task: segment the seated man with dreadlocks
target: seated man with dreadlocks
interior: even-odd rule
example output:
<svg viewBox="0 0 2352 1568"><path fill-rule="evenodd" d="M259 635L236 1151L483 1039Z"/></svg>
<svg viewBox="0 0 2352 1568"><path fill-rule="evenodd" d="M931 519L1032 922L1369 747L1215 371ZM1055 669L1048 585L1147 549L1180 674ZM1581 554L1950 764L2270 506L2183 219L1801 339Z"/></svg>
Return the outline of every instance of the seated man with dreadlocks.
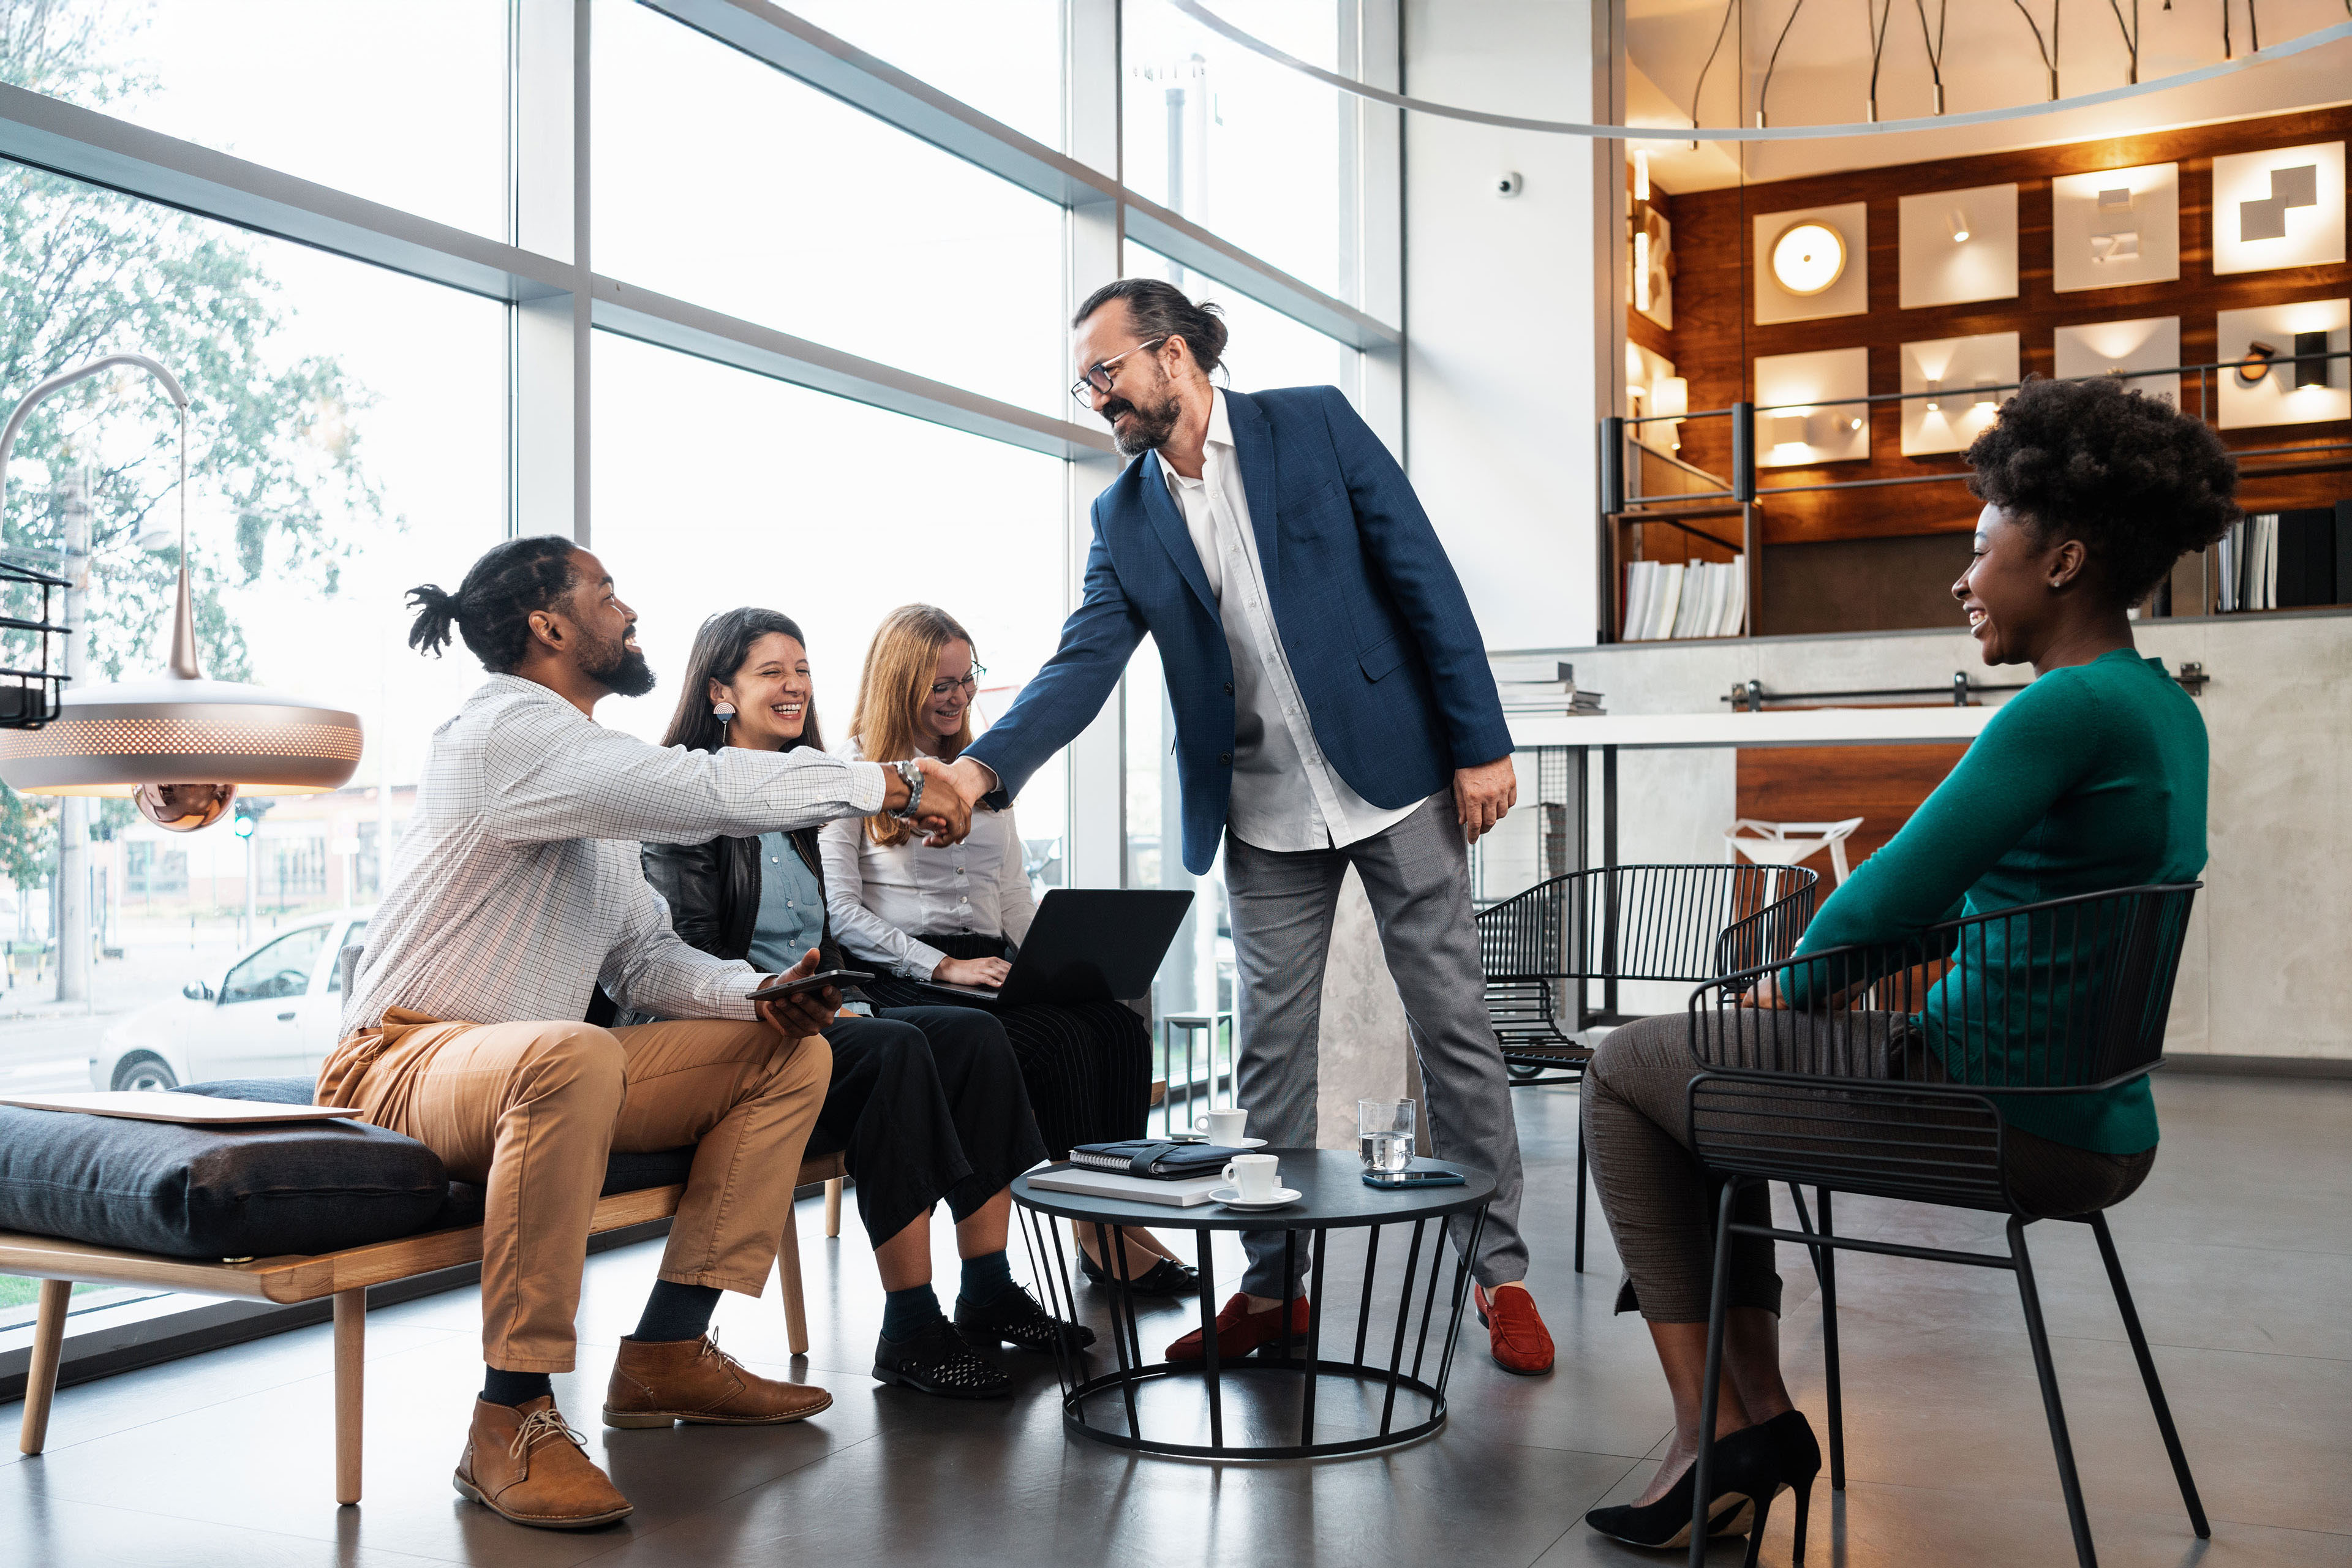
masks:
<svg viewBox="0 0 2352 1568"><path fill-rule="evenodd" d="M802 751L661 749L595 724L592 710L607 694L641 695L656 683L605 567L565 539L545 536L507 541L476 562L456 594L419 586L410 646L438 654L455 626L491 676L433 736L418 796L345 1007L344 1037L324 1063L317 1096L431 1146L455 1177L486 1186L482 1286L486 1379L454 1483L461 1494L519 1523L559 1529L607 1524L632 1510L553 1405L550 1373L571 1371L586 1241L609 1152L698 1147L658 1276L635 1334L623 1340L603 1407L608 1425L667 1428L675 1421L756 1426L803 1419L831 1404L824 1390L760 1378L718 1351L706 1333L721 1289L759 1295L772 1265L807 1139L826 1093L831 1055L821 1032L841 1003L834 990L776 1004L748 999L768 979L748 963L717 959L682 943L641 872L638 843L698 843L896 811L946 844L969 830L970 810L935 762L872 764ZM607 1030L582 1021L599 984L618 1006L675 1021Z"/></svg>

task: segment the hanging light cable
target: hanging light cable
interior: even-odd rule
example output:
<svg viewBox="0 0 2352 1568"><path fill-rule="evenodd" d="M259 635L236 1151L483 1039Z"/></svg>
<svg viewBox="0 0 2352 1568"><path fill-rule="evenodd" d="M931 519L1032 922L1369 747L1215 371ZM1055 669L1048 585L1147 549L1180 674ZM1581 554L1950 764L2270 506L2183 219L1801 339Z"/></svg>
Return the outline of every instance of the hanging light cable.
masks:
<svg viewBox="0 0 2352 1568"><path fill-rule="evenodd" d="M1923 42L1930 68L1934 114L1940 115L1945 112L1944 87L1940 76L1940 63L1943 47L1948 0L1939 0L1937 19L1933 36L1929 36L1925 10L1925 0L1915 0L1923 36Z"/></svg>
<svg viewBox="0 0 2352 1568"><path fill-rule="evenodd" d="M2137 0L2133 0L2132 21L2127 26L2125 22L2119 0L2109 0L2110 6L2123 37L2128 57L2127 84L2137 84L2138 79L2140 25Z"/></svg>
<svg viewBox="0 0 2352 1568"><path fill-rule="evenodd" d="M5 465L17 434L35 406L59 390L114 366L136 366L154 377L177 406L179 419L179 571L169 666L159 679L91 686L66 685L56 719L37 728L0 730L0 781L29 795L132 796L145 818L170 831L190 831L226 816L240 786L267 794L317 793L339 788L350 779L362 755L362 731L357 716L246 684L205 679L197 658L186 534L188 395L171 373L145 355L118 353L52 376L32 388L0 430L0 514L5 514Z"/></svg>
<svg viewBox="0 0 2352 1568"><path fill-rule="evenodd" d="M1767 100L1780 48L1803 5L1803 0L1796 0L1777 38L1765 72L1759 85L1756 120L1758 129L1767 129Z"/></svg>
<svg viewBox="0 0 2352 1568"><path fill-rule="evenodd" d="M1694 85L1691 115L1694 130L1701 124L1699 111L1704 83L1717 54L1732 16L1740 0L1727 0L1714 42ZM1698 144L1695 140L1690 145L1695 152Z"/></svg>
<svg viewBox="0 0 2352 1568"><path fill-rule="evenodd" d="M1866 121L1871 123L1878 122L1877 88L1887 26L1896 0L1885 0L1883 11L1877 10L1878 0L1865 0L1866 13L1876 11L1874 18L1866 15L1866 24L1874 20L1874 25L1867 27L1872 34L1871 72L1866 98Z"/></svg>
<svg viewBox="0 0 2352 1568"><path fill-rule="evenodd" d="M2024 17L2032 30L2046 72L2048 101L2055 101L2060 98L2055 48L2060 14L2060 0L2053 0L2053 25L2048 40L2044 40L2042 30L2022 0L2011 0L2020 15Z"/></svg>

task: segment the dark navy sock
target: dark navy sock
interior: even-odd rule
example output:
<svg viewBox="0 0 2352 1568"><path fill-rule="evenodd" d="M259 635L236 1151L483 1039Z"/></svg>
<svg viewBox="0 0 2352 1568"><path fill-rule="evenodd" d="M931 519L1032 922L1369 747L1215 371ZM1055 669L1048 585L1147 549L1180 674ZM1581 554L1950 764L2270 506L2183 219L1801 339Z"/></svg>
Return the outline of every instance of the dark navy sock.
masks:
<svg viewBox="0 0 2352 1568"><path fill-rule="evenodd" d="M667 1342L701 1338L708 1329L721 1293L719 1288L656 1280L633 1338L642 1342Z"/></svg>
<svg viewBox="0 0 2352 1568"><path fill-rule="evenodd" d="M514 1372L486 1366L484 1385L481 1397L488 1403L511 1406L519 1406L539 1397L551 1394L551 1383L549 1373L535 1372Z"/></svg>
<svg viewBox="0 0 2352 1568"><path fill-rule="evenodd" d="M944 1316L931 1285L927 1282L903 1290L887 1292L882 1331L884 1338L903 1342L932 1322L944 1321Z"/></svg>
<svg viewBox="0 0 2352 1568"><path fill-rule="evenodd" d="M979 1306L990 1305L1014 1287L1006 1251L1001 1250L962 1261L960 1292L962 1299Z"/></svg>

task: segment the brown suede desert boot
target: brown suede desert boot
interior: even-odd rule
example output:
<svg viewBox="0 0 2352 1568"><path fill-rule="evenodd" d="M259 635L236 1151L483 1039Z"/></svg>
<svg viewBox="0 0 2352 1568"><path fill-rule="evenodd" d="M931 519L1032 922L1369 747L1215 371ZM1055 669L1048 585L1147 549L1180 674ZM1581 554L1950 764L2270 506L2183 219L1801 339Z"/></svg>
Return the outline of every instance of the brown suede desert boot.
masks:
<svg viewBox="0 0 2352 1568"><path fill-rule="evenodd" d="M801 1420L826 1409L834 1400L824 1389L759 1377L718 1348L713 1337L675 1342L646 1342L623 1338L602 1415L606 1426L626 1428L666 1428L675 1421L724 1425L772 1425Z"/></svg>
<svg viewBox="0 0 2352 1568"><path fill-rule="evenodd" d="M614 1522L633 1512L633 1506L584 1453L584 1442L556 1410L551 1396L542 1395L517 1408L478 1399L467 1446L453 1479L457 1492L517 1523L547 1529L585 1529Z"/></svg>

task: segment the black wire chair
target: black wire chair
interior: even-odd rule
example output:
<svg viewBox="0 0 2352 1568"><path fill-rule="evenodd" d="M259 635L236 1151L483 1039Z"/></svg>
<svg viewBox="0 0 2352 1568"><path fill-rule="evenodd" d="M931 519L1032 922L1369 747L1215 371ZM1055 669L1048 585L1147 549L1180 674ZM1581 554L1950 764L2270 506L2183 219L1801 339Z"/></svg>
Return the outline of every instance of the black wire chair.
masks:
<svg viewBox="0 0 2352 1568"><path fill-rule="evenodd" d="M1729 1237L1736 1233L1807 1246L1822 1287L1832 1488L1845 1485L1833 1255L1843 1248L2014 1272L2079 1561L2086 1568L2096 1563L2024 1231L2042 1217L2086 1223L2095 1237L2196 1535L2210 1531L2104 1214L2040 1215L2020 1200L2003 1166L2004 1106L2043 1105L2132 1083L2158 1066L2180 952L2197 884L2144 886L2021 906L1938 925L1899 945L1827 949L1787 963L1760 963L1700 987L1689 1003L1697 1072L1689 1088L1690 1147L1720 1187L1696 1495L1706 1498L1727 1303ZM1832 1194L1841 1192L2007 1214L2008 1253L1954 1251L1833 1234ZM1799 1231L1734 1221L1734 1197L1745 1184L1776 1181L1816 1187L1818 1229L1798 1198ZM1788 1010L1741 1007L1742 994L1772 973ZM1910 1021L1934 1001L1938 1045L1929 1047Z"/></svg>
<svg viewBox="0 0 2352 1568"><path fill-rule="evenodd" d="M1619 981L1697 982L1787 956L1811 916L1820 873L1803 868L1712 864L1621 866L1557 876L1477 913L1487 1009L1515 1087L1580 1086L1592 1050L1576 1037L1592 1023L1624 1023L1616 1007ZM1586 1157L1580 1134L1577 1150L1574 1268L1584 1271ZM1596 1014L1585 1006L1588 981L1604 984L1603 1007ZM1572 985L1571 1027L1560 1027L1561 991Z"/></svg>

